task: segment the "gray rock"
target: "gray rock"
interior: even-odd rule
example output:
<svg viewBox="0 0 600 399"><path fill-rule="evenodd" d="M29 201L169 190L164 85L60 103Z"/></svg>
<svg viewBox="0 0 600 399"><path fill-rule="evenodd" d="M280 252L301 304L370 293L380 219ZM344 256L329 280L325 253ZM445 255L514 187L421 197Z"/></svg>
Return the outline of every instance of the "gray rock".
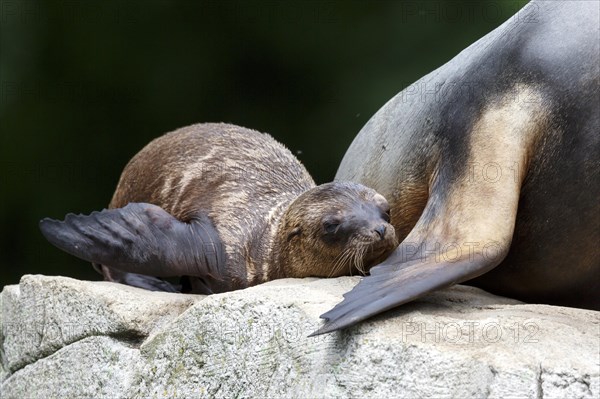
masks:
<svg viewBox="0 0 600 399"><path fill-rule="evenodd" d="M107 336L93 336L81 340L64 347L47 357L43 358L13 374L2 386L2 398L111 398L122 397L123 393L131 386L132 380L136 372L136 366L140 361L140 355L139 350L125 345Z"/></svg>
<svg viewBox="0 0 600 399"><path fill-rule="evenodd" d="M320 325L318 316L336 303L357 282L358 278L281 280L240 291L205 297L148 292L111 283L78 281L61 277L25 276L19 286L5 286L2 295L2 398L95 397L301 397L470 397L595 398L600 396L600 312L542 305L529 305L461 285L441 291L347 330L313 338L306 337Z"/></svg>
<svg viewBox="0 0 600 399"><path fill-rule="evenodd" d="M19 286L6 286L2 293L2 363L6 370L15 371L68 345L89 336L111 336L125 340L139 340L146 336L154 329L170 321L202 297L164 293L155 293L127 286L104 282L86 282L64 277L28 276L21 278Z"/></svg>

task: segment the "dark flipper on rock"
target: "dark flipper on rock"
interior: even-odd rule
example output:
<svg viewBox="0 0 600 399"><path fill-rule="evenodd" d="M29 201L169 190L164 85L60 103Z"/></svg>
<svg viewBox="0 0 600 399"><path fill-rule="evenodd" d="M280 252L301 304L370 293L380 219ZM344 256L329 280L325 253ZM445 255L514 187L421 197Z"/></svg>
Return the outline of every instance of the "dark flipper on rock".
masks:
<svg viewBox="0 0 600 399"><path fill-rule="evenodd" d="M84 260L124 272L157 277L188 276L200 277L209 280L222 280L225 258L223 246L218 234L209 218L201 215L187 223L179 221L160 207L145 203L131 203L122 208L94 212L89 215L80 215L68 214L63 222L46 218L40 222L40 229L49 242L68 253Z"/></svg>
<svg viewBox="0 0 600 399"><path fill-rule="evenodd" d="M498 264L502 259L488 260L481 256L468 256L453 262L438 262L434 260L425 261L420 259L403 263L397 261L395 254L379 265L371 269L371 276L362 279L354 289L344 295L344 300L329 311L320 316L327 320L322 327L310 336L328 333L350 326L377 314L414 300L436 290L448 287L475 277L486 272Z"/></svg>
<svg viewBox="0 0 600 399"><path fill-rule="evenodd" d="M147 290L177 293L183 292L181 284L175 285L161 278L157 277L134 273L125 272L111 267L100 265L100 269L99 271L104 277L106 281L114 282L140 288Z"/></svg>

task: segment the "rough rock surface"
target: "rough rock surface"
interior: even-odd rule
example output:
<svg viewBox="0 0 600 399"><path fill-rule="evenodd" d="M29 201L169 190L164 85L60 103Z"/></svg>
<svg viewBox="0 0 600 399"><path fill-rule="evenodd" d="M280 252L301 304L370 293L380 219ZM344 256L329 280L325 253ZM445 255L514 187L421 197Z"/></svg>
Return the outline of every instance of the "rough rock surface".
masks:
<svg viewBox="0 0 600 399"><path fill-rule="evenodd" d="M25 276L18 286L5 286L1 297L2 317L0 386L2 398L127 397L153 398L176 397L361 397L388 398L397 397L600 398L600 312L541 305L530 305L492 295L471 287L457 286L434 294L345 331L312 338L306 336L320 325L318 316L336 303L357 282L358 278L281 280L244 290L207 297L150 292L111 283L79 281L63 277Z"/></svg>

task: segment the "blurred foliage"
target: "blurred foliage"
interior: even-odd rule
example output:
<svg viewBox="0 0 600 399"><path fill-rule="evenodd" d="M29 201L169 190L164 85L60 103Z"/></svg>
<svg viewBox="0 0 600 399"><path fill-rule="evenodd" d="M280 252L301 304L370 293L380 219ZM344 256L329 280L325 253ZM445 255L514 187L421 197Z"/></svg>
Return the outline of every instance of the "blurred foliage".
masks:
<svg viewBox="0 0 600 399"><path fill-rule="evenodd" d="M22 273L58 274L95 280L99 277L87 263L71 257L46 243L37 228L40 217L62 218L67 212L86 213L106 207L125 163L152 138L173 129L196 122L219 121L229 122L271 133L300 157L318 183L331 180L347 146L372 114L397 92L442 64L515 13L526 1L274 1L258 2L246 1L88 0L49 1L0 0L0 285L17 282Z"/></svg>

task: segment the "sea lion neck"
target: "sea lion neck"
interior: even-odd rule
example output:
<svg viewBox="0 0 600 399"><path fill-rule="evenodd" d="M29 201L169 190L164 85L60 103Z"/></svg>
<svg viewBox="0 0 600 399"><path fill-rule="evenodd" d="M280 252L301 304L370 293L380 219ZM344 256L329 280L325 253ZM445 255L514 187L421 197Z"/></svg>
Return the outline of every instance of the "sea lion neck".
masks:
<svg viewBox="0 0 600 399"><path fill-rule="evenodd" d="M278 278L289 277L286 272L286 267L289 262L286 252L281 245L285 245L287 240L285 230L289 228L289 223L285 221L289 217L290 209L294 203L308 189L298 193L288 193L281 198L278 202L274 204L270 212L266 215L263 232L255 237L255 241L272 243L267 248L267 253L259 255L257 262L262 262L261 273L255 277L257 283L269 281Z"/></svg>
<svg viewBox="0 0 600 399"><path fill-rule="evenodd" d="M304 261L306 251L303 250L304 242L300 238L307 233L303 225L301 216L303 213L303 203L302 199L311 188L301 193L291 196L279 204L274 210L273 220L270 238L274 245L271 246L270 267L267 268L269 273L268 280L279 278L288 277L295 278L306 277L306 264ZM297 270L298 265L303 265L303 270Z"/></svg>

